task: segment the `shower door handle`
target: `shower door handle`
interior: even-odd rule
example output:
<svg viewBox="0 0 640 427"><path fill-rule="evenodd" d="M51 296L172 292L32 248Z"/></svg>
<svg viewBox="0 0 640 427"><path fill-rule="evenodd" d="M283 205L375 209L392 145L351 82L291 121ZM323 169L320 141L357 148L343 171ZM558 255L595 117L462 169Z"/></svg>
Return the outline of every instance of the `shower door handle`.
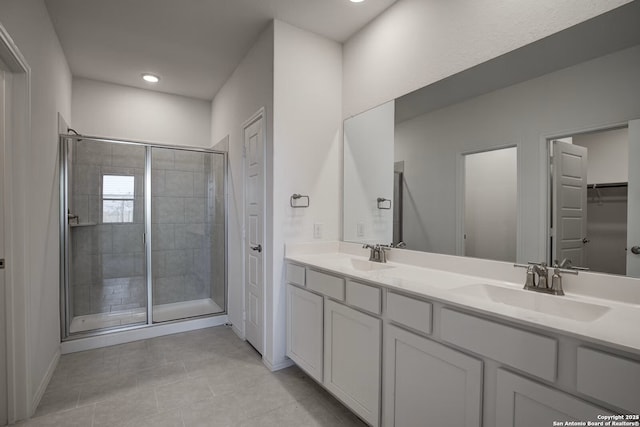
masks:
<svg viewBox="0 0 640 427"><path fill-rule="evenodd" d="M250 246L251 249L260 253L262 252L262 249L261 244L256 245L258 246Z"/></svg>

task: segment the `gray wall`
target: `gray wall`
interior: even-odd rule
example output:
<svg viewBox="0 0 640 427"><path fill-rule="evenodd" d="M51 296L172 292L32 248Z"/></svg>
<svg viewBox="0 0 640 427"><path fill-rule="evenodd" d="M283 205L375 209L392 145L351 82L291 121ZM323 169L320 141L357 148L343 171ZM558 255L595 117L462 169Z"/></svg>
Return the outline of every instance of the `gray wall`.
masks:
<svg viewBox="0 0 640 427"><path fill-rule="evenodd" d="M405 180L412 190L405 193L405 240L416 248L455 255L457 158L461 153L517 144L519 156L518 173L520 183L518 197L518 261L539 260L545 258L547 205L545 137L602 127L640 117L640 83L637 77L640 73L640 45L500 90L397 124L395 138L395 161L405 160Z"/></svg>

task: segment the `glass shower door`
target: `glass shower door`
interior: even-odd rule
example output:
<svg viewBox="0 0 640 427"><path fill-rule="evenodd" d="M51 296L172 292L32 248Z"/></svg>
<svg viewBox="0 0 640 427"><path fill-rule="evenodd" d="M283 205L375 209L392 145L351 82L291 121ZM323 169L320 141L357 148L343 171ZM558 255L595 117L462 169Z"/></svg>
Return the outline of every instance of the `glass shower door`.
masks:
<svg viewBox="0 0 640 427"><path fill-rule="evenodd" d="M72 334L143 323L147 321L147 292L145 270L145 246L144 242L145 224L145 147L137 145L96 141L81 139L63 141L63 154L66 158L66 191L67 225L66 236L67 266L67 317L68 333Z"/></svg>
<svg viewBox="0 0 640 427"><path fill-rule="evenodd" d="M153 301L153 322L160 322L225 312L225 234L224 181L225 167L223 154L187 150L151 147L151 191L152 195L151 226Z"/></svg>

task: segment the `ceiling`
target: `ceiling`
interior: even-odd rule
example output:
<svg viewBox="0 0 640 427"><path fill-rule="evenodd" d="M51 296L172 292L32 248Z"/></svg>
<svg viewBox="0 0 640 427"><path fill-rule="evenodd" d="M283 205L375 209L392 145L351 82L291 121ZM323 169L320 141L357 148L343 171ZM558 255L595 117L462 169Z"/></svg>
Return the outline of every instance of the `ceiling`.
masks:
<svg viewBox="0 0 640 427"><path fill-rule="evenodd" d="M74 77L81 77L208 100L212 99L271 20L275 18L342 43L397 0L367 0L361 3L353 3L346 0L98 0L46 0L48 10ZM161 76L161 82L153 86L141 80L141 75L146 71Z"/></svg>

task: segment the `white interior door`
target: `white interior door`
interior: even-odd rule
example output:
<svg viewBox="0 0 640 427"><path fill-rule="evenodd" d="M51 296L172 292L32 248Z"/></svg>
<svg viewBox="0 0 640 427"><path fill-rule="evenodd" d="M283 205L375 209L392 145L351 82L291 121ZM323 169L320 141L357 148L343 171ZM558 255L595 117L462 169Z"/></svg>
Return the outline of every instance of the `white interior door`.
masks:
<svg viewBox="0 0 640 427"><path fill-rule="evenodd" d="M264 206L264 116L260 112L257 117L249 121L243 130L244 142L244 162L245 178L244 182L245 206L244 230L245 260L245 338L258 352L263 353L263 335L264 322L263 318L264 290L263 250Z"/></svg>
<svg viewBox="0 0 640 427"><path fill-rule="evenodd" d="M628 180L627 233L627 276L640 277L640 170L639 166L640 152L640 120L634 120L629 122L628 132L629 142L629 152L628 159L629 163Z"/></svg>
<svg viewBox="0 0 640 427"><path fill-rule="evenodd" d="M587 225L587 168L588 163L587 148L559 141L553 141L553 225L554 229L552 259L561 261L565 259L571 260L572 266L586 266L585 245L589 242L586 235Z"/></svg>
<svg viewBox="0 0 640 427"><path fill-rule="evenodd" d="M4 242L4 181L5 143L5 83L4 74L0 69L0 258L2 261L0 268L0 425L7 425L7 405L8 401L7 378L6 341L6 325L7 327L6 310L4 260L5 259Z"/></svg>

